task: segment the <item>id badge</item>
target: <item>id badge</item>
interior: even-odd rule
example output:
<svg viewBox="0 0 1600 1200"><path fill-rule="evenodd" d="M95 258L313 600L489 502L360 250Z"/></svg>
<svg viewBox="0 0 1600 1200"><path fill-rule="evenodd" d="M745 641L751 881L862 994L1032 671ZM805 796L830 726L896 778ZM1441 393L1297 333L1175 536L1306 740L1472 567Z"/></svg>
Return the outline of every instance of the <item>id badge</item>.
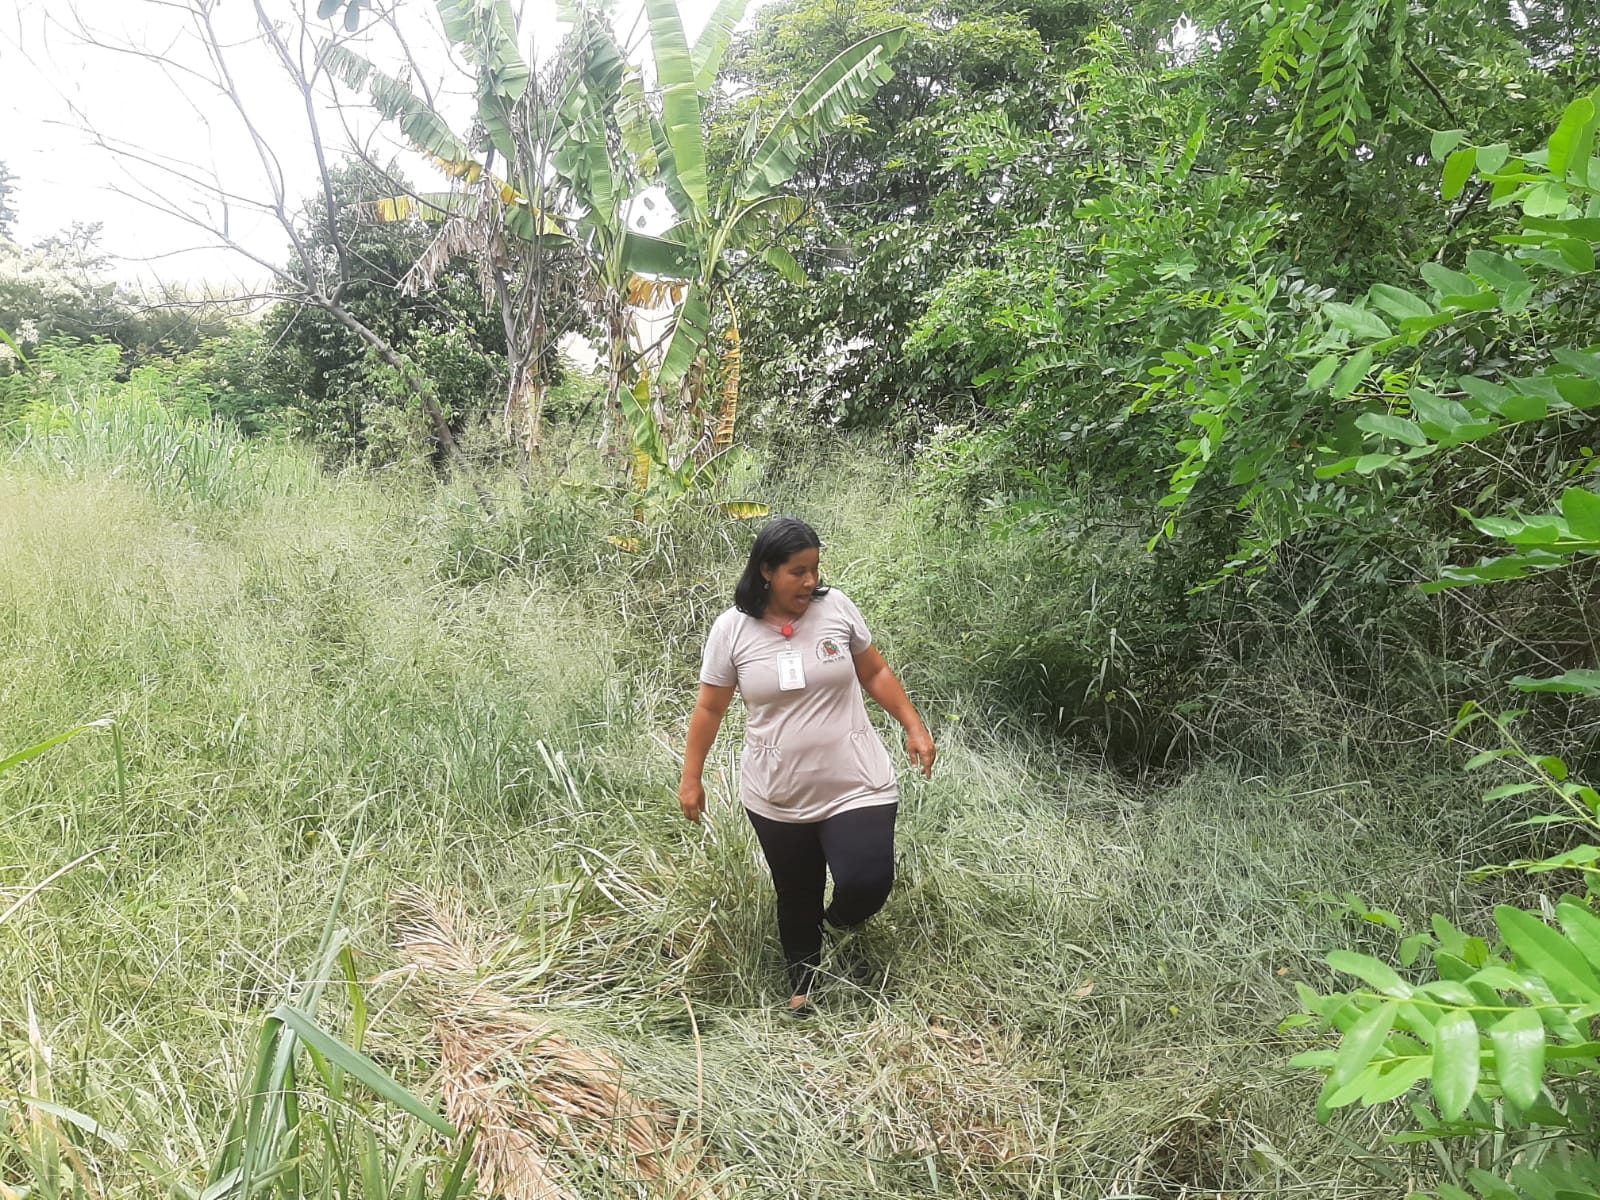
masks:
<svg viewBox="0 0 1600 1200"><path fill-rule="evenodd" d="M778 680L780 691L802 690L805 686L803 663L800 653L793 650L784 650L777 655Z"/></svg>

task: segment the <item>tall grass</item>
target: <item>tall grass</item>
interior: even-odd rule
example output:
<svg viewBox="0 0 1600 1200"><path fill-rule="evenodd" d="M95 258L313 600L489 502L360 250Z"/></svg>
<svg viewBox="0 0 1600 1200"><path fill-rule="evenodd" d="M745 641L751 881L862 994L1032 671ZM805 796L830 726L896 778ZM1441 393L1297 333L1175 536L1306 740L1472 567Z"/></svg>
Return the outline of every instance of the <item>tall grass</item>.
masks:
<svg viewBox="0 0 1600 1200"><path fill-rule="evenodd" d="M57 343L41 348L28 374L0 378L0 433L8 432L17 444L10 455L18 464L75 477L128 477L169 502L196 503L227 511L266 496L293 496L312 481L316 467L310 455L288 452L283 446L266 453L230 424L212 416L206 400L170 368L154 365L138 368L126 382L115 381L121 362L116 346Z"/></svg>
<svg viewBox="0 0 1600 1200"><path fill-rule="evenodd" d="M1136 793L1116 776L1076 761L982 685L990 664L948 644L939 622L982 591L981 539L921 518L914 502L842 462L773 488L772 500L822 526L828 573L866 606L888 651L928 706L943 747L936 779L904 778L898 886L883 916L828 957L820 1018L805 1026L783 1018L769 883L734 797L735 730L723 736L708 770L712 819L700 830L678 818L672 791L702 633L725 601L749 532L702 513L644 530L639 554L616 549L596 513L506 489L493 519L453 497L303 474L292 452L247 448L293 488L219 486L203 505L120 466L116 426L98 424L71 453L18 455L0 477L0 755L99 717L114 720L122 755L91 731L0 776L0 900L93 850L0 928L0 1122L26 1134L44 1060L55 1104L90 1124L56 1120L59 1195L118 1197L205 1192L269 1014L308 982L329 986L320 1017L418 1095L437 1096L444 1031L477 1026L398 948L392 898L421 895L465 910L486 933L459 969L596 1062L616 1063L622 1088L662 1121L674 1154L704 1153L703 1186L751 1197L1388 1196L1409 1167L1402 1155L1352 1154L1374 1130L1311 1120L1317 1082L1285 1068L1294 979L1318 976L1321 951L1352 936L1317 898L1353 891L1406 917L1441 903L1458 870L1451 844L1420 854L1387 819L1439 807L1429 787L1345 775L1331 757L1313 774L1254 777L1217 765ZM394 1110L318 1088L325 1118L392 1166L409 1152L438 1187L457 1149ZM574 1196L671 1195L636 1159L594 1150L573 1116L543 1148ZM337 897L357 984L308 978ZM16 1139L0 1149L0 1186L49 1194ZM498 1060L528 1106L557 1101L527 1056ZM997 548L995 581L1026 567Z"/></svg>

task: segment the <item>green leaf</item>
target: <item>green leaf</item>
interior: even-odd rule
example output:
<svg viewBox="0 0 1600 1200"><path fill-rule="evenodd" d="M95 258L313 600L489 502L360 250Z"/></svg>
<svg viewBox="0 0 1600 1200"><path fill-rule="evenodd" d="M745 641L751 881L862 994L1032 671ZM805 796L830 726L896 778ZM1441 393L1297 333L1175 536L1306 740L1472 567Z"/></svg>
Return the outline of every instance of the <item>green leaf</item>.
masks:
<svg viewBox="0 0 1600 1200"><path fill-rule="evenodd" d="M1545 1053L1545 1030L1538 1013L1530 1009L1517 1009L1490 1028L1489 1034L1494 1050L1497 1079L1507 1098L1520 1107L1527 1108L1537 1102L1541 1090Z"/></svg>
<svg viewBox="0 0 1600 1200"><path fill-rule="evenodd" d="M448 39L476 69L478 113L497 148L510 162L515 156L511 138L512 109L521 101L531 81L531 71L518 46L516 17L508 0L435 0L441 23Z"/></svg>
<svg viewBox="0 0 1600 1200"><path fill-rule="evenodd" d="M1446 308L1459 312L1482 312L1491 311L1501 306L1501 300L1497 293L1481 289L1477 289L1469 294L1441 296L1441 302Z"/></svg>
<svg viewBox="0 0 1600 1200"><path fill-rule="evenodd" d="M688 371L698 355L708 348L711 337L711 317L703 288L696 282L690 285L675 313L673 330L659 374L658 385L664 392L670 392Z"/></svg>
<svg viewBox="0 0 1600 1200"><path fill-rule="evenodd" d="M1469 276L1430 261L1422 264L1419 270L1425 281L1441 295L1471 295L1479 290L1478 284Z"/></svg>
<svg viewBox="0 0 1600 1200"><path fill-rule="evenodd" d="M1198 125L1187 141L1177 163L1167 177L1169 184L1181 183L1190 173L1204 143L1207 130L1207 118L1203 113Z"/></svg>
<svg viewBox="0 0 1600 1200"><path fill-rule="evenodd" d="M1558 216L1566 211L1569 199L1569 194L1565 184L1547 180L1533 185L1522 198L1521 202L1527 216L1544 217Z"/></svg>
<svg viewBox="0 0 1600 1200"><path fill-rule="evenodd" d="M1502 904L1495 909L1495 919L1508 948L1524 963L1542 977L1556 997L1566 1003L1589 1004L1600 1001L1600 981L1583 957L1568 940L1529 912Z"/></svg>
<svg viewBox="0 0 1600 1200"><path fill-rule="evenodd" d="M1369 291L1369 296L1373 303L1401 321L1411 318L1428 318L1436 315L1431 305L1406 289L1386 284L1376 284Z"/></svg>
<svg viewBox="0 0 1600 1200"><path fill-rule="evenodd" d="M1536 782L1522 782L1500 785L1483 794L1482 800L1486 802L1493 802L1538 790L1544 785Z"/></svg>
<svg viewBox="0 0 1600 1200"><path fill-rule="evenodd" d="M668 466L667 449L650 403L648 375L641 375L634 388L624 388L619 391L620 408L628 427L634 452L643 455L653 464L664 469Z"/></svg>
<svg viewBox="0 0 1600 1200"><path fill-rule="evenodd" d="M45 753L49 750L91 729L110 727L113 723L112 718L103 718L96 721L77 726L55 735L41 743L16 752L0 760L0 774Z"/></svg>
<svg viewBox="0 0 1600 1200"><path fill-rule="evenodd" d="M711 94L715 89L716 77L735 28L745 13L749 0L720 0L708 18L692 50L693 64L700 92Z"/></svg>
<svg viewBox="0 0 1600 1200"><path fill-rule="evenodd" d="M1362 1105L1371 1106L1386 1103L1404 1095L1423 1079L1428 1077L1433 1069L1433 1057L1429 1055L1417 1055L1407 1058L1397 1058L1381 1068L1375 1081L1369 1084L1360 1097Z"/></svg>
<svg viewBox="0 0 1600 1200"><path fill-rule="evenodd" d="M1360 456L1351 456L1315 467L1314 476L1318 479L1327 479L1334 478L1356 468L1360 461Z"/></svg>
<svg viewBox="0 0 1600 1200"><path fill-rule="evenodd" d="M1505 256L1482 250L1473 250L1466 255L1467 269L1502 294L1529 284L1529 280L1520 265Z"/></svg>
<svg viewBox="0 0 1600 1200"><path fill-rule="evenodd" d="M1591 965L1600 968L1600 919L1585 906L1567 897L1557 905L1557 917L1571 942L1577 947ZM1592 865L1600 855L1600 848L1593 846L1580 847L1569 853L1575 860L1572 865Z"/></svg>
<svg viewBox="0 0 1600 1200"><path fill-rule="evenodd" d="M1543 231L1586 242L1600 241L1600 218L1590 217L1535 218L1527 217L1522 221L1523 228Z"/></svg>
<svg viewBox="0 0 1600 1200"><path fill-rule="evenodd" d="M1523 1200L1515 1190L1504 1182L1481 1168L1474 1168L1468 1171L1467 1179L1478 1191L1483 1200Z"/></svg>
<svg viewBox="0 0 1600 1200"><path fill-rule="evenodd" d="M1569 488L1562 493L1561 510L1575 538L1593 542L1600 542L1600 495L1581 488Z"/></svg>
<svg viewBox="0 0 1600 1200"><path fill-rule="evenodd" d="M676 0L643 0L648 16L657 87L661 90L661 123L670 152L671 169L677 186L694 211L679 215L701 223L710 220L704 130L699 95L698 77L690 53Z"/></svg>
<svg viewBox="0 0 1600 1200"><path fill-rule="evenodd" d="M808 282L805 273L796 259L783 247L774 245L766 248L762 253L763 261L789 283L800 286Z"/></svg>
<svg viewBox="0 0 1600 1200"><path fill-rule="evenodd" d="M1435 997L1450 1004L1462 1007L1471 1007L1478 1003L1477 999L1470 988L1458 981L1441 979L1429 983L1418 989L1419 994L1423 994L1430 998Z"/></svg>
<svg viewBox="0 0 1600 1200"><path fill-rule="evenodd" d="M654 237L629 230L625 234L621 261L629 272L671 280L686 281L694 276L694 252L688 245L666 238Z"/></svg>
<svg viewBox="0 0 1600 1200"><path fill-rule="evenodd" d="M319 0L317 11L318 19L325 20L331 18L344 2L344 0Z"/></svg>
<svg viewBox="0 0 1600 1200"><path fill-rule="evenodd" d="M79 1111L52 1101L33 1096L13 1094L10 1099L23 1106L34 1109L69 1123L90 1136L97 1138L116 1150L124 1150L127 1144L120 1136L105 1128L93 1118Z"/></svg>
<svg viewBox="0 0 1600 1200"><path fill-rule="evenodd" d="M1460 195L1472 174L1477 162L1477 151L1470 147L1460 149L1449 155L1442 172L1441 198L1446 201L1453 200Z"/></svg>
<svg viewBox="0 0 1600 1200"><path fill-rule="evenodd" d="M1399 331L1403 334L1413 335L1410 340L1415 345L1418 339L1414 335L1425 333L1451 324L1457 319L1454 313L1434 313L1428 316L1405 318L1399 323Z"/></svg>
<svg viewBox="0 0 1600 1200"><path fill-rule="evenodd" d="M1508 316L1520 315L1526 310L1534 291L1534 284L1530 282L1513 285L1499 292L1501 310Z"/></svg>
<svg viewBox="0 0 1600 1200"><path fill-rule="evenodd" d="M4 329L0 327L0 342L9 347L23 370L27 370L29 366L29 361L16 340Z"/></svg>
<svg viewBox="0 0 1600 1200"><path fill-rule="evenodd" d="M1356 421L1357 427L1370 432L1397 440L1414 447L1427 445L1427 437L1415 422L1389 414L1371 412L1361 414Z"/></svg>
<svg viewBox="0 0 1600 1200"><path fill-rule="evenodd" d="M1551 376L1550 378L1560 399L1573 408L1581 411L1600 407L1600 382L1569 376Z"/></svg>
<svg viewBox="0 0 1600 1200"><path fill-rule="evenodd" d="M1355 976L1384 995L1402 999L1409 998L1414 990L1388 965L1371 956L1345 950L1334 950L1325 957L1327 962L1334 970Z"/></svg>
<svg viewBox="0 0 1600 1200"><path fill-rule="evenodd" d="M1332 395L1337 399L1343 399L1352 394L1365 378L1373 363L1374 355L1373 350L1369 347L1363 349L1344 362L1337 374L1332 389Z"/></svg>
<svg viewBox="0 0 1600 1200"><path fill-rule="evenodd" d="M1472 1098L1477 1086L1480 1066L1478 1029L1470 1013L1457 1009L1446 1013L1436 1026L1432 1043L1433 1051L1432 1086L1441 1113L1448 1121L1459 1117Z"/></svg>
<svg viewBox="0 0 1600 1200"><path fill-rule="evenodd" d="M435 1110L399 1084L366 1055L352 1049L328 1034L306 1015L290 1005L282 1005L271 1015L284 1024L311 1049L361 1082L377 1096L414 1116L446 1137L455 1137L458 1130Z"/></svg>
<svg viewBox="0 0 1600 1200"><path fill-rule="evenodd" d="M1543 421L1549 414L1549 404L1544 398L1536 395L1518 394L1507 398L1499 407L1498 412L1506 421L1513 423L1524 423L1532 421Z"/></svg>
<svg viewBox="0 0 1600 1200"><path fill-rule="evenodd" d="M893 75L889 64L908 34L903 27L865 38L849 47L813 76L803 87L753 153L740 176L734 195L741 200L752 200L771 195L786 184L822 138L838 129L847 118L856 114Z"/></svg>
<svg viewBox="0 0 1600 1200"><path fill-rule="evenodd" d="M367 60L340 45L329 43L319 48L318 59L331 74L356 91L364 92L382 118L396 123L403 134L418 150L446 162L469 162L473 156L466 143L455 135L446 122L402 81L386 74Z"/></svg>
<svg viewBox="0 0 1600 1200"><path fill-rule="evenodd" d="M1476 163L1478 170L1486 174L1492 174L1498 171L1507 161L1509 157L1509 147L1504 143L1498 143L1479 148L1476 152Z"/></svg>
<svg viewBox="0 0 1600 1200"><path fill-rule="evenodd" d="M1504 401L1512 395L1510 389L1477 376L1464 375L1457 378L1457 386L1477 403L1480 411L1497 412Z"/></svg>
<svg viewBox="0 0 1600 1200"><path fill-rule="evenodd" d="M1539 679L1526 676L1516 676L1511 681L1513 685L1524 691L1533 692L1570 693L1600 696L1600 670L1588 669L1575 669L1558 676Z"/></svg>
<svg viewBox="0 0 1600 1200"><path fill-rule="evenodd" d="M1572 238L1560 238L1553 243L1553 247L1565 265L1573 271L1580 274L1587 274L1596 270L1597 262L1594 248L1589 241Z"/></svg>
<svg viewBox="0 0 1600 1200"><path fill-rule="evenodd" d="M1472 422L1471 414L1457 402L1439 397L1420 388L1413 387L1408 394L1413 413L1424 432L1442 441L1448 440L1457 429Z"/></svg>
<svg viewBox="0 0 1600 1200"><path fill-rule="evenodd" d="M1329 1085L1336 1090L1350 1083L1366 1069L1372 1058L1383 1045L1392 1028L1397 1006L1391 1003L1380 1003L1365 1013L1344 1036L1341 1042L1329 1080Z"/></svg>
<svg viewBox="0 0 1600 1200"><path fill-rule="evenodd" d="M1297 1068L1320 1070L1324 1071L1332 1069L1335 1059L1335 1053L1330 1050L1313 1050L1300 1052L1289 1059L1289 1064Z"/></svg>
<svg viewBox="0 0 1600 1200"><path fill-rule="evenodd" d="M1356 337L1377 340L1391 336L1392 332L1381 317L1371 311L1340 302L1329 301L1323 305L1323 309L1335 327L1346 330Z"/></svg>
<svg viewBox="0 0 1600 1200"><path fill-rule="evenodd" d="M1329 354L1322 357L1307 374L1306 385L1309 390L1316 391L1320 390L1327 385L1332 378L1341 361L1337 356Z"/></svg>
<svg viewBox="0 0 1600 1200"><path fill-rule="evenodd" d="M1433 160L1437 161L1449 154L1461 143L1466 133L1462 130L1442 130L1434 133L1430 143L1430 156Z"/></svg>
<svg viewBox="0 0 1600 1200"><path fill-rule="evenodd" d="M1594 101L1587 96L1570 102L1548 144L1547 166L1550 172L1559 179L1564 179L1574 151L1587 155L1588 147L1576 145L1581 132L1595 120L1596 108Z"/></svg>
<svg viewBox="0 0 1600 1200"><path fill-rule="evenodd" d="M1552 356L1558 361L1582 375L1592 379L1600 380L1600 354L1565 348L1559 348L1552 351Z"/></svg>

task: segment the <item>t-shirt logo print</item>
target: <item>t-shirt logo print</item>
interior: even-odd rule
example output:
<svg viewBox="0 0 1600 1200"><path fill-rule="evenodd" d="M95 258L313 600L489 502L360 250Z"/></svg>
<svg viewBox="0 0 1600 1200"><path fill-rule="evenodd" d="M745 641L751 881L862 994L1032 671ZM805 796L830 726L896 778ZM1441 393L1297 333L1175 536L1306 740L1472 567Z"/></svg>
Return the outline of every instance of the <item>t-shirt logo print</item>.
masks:
<svg viewBox="0 0 1600 1200"><path fill-rule="evenodd" d="M816 652L818 660L826 662L843 660L846 656L840 641L833 637L824 637L817 643Z"/></svg>

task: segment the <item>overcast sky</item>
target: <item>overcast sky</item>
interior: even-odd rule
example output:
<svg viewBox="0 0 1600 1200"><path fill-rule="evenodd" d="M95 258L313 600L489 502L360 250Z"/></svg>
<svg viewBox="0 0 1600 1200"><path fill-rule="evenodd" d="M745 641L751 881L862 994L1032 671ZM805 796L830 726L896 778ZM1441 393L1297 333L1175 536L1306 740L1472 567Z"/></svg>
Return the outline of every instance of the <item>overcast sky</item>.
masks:
<svg viewBox="0 0 1600 1200"><path fill-rule="evenodd" d="M217 204L140 158L159 160L193 173L218 176L241 199L270 196L266 173L227 100L191 70L215 77L193 29L185 0L14 0L15 10L0 17L0 158L17 178L15 240L26 243L78 222L102 222L101 247L116 257L120 276L209 282L260 281L265 272L236 253L207 246L204 234L147 202L221 218ZM279 159L290 196L302 200L316 183L315 162L299 100L265 44L256 40L251 0L223 0L214 12L239 89ZM471 115L463 79L432 32L435 27L431 0L400 0L396 12L431 87L442 87L457 130L465 130ZM229 233L262 258L282 262L287 241L273 219L234 203L227 211ZM372 118L346 120L324 110L324 137L341 145L352 135L382 162L404 147ZM523 0L525 34L542 54L559 36L552 3ZM308 13L314 32L334 31L335 23L315 21L316 0L264 0L268 11L289 21ZM381 29L365 35L352 47L382 62L392 61L397 49ZM714 5L714 0L679 0L691 42ZM639 0L622 0L619 27L638 29ZM156 54L158 64L107 45ZM401 156L409 173L420 174L417 158Z"/></svg>

